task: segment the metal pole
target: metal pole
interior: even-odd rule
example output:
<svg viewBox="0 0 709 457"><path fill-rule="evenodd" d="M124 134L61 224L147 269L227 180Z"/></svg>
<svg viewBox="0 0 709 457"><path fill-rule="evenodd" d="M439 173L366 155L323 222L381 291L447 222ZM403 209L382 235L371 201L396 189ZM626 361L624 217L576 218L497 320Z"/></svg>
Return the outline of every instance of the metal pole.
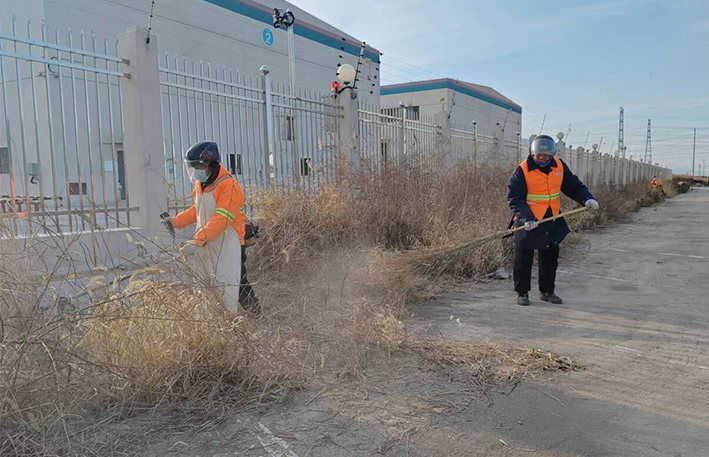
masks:
<svg viewBox="0 0 709 457"><path fill-rule="evenodd" d="M478 137L477 122L473 120L473 154L474 168L477 169L478 151Z"/></svg>
<svg viewBox="0 0 709 457"><path fill-rule="evenodd" d="M66 188L65 191L67 207L68 211L72 209L71 204L70 181L68 153L68 143L67 132L68 128L67 119L66 108L64 96L62 68L60 65L57 69L58 74L59 92L59 96L62 142L62 155L64 168L65 184ZM73 232L73 214L68 214L69 231ZM58 26L55 30L55 43L59 45L59 29ZM61 61L61 54L58 50L57 57Z"/></svg>
<svg viewBox="0 0 709 457"><path fill-rule="evenodd" d="M270 186L270 157L274 157L275 164L275 143L273 127L273 109L272 92L270 70L265 64L260 69L262 74L264 101L265 102L264 111L264 135L265 153L263 159L263 175L262 179L264 184L264 188L268 189Z"/></svg>
<svg viewBox="0 0 709 457"><path fill-rule="evenodd" d="M695 168L696 148L696 128L694 128L693 150L692 161L692 176L695 176Z"/></svg>
<svg viewBox="0 0 709 457"><path fill-rule="evenodd" d="M4 57L0 56L0 85L2 97L2 111L5 122L4 128L6 133L7 148L8 154L8 163L10 182L11 203L10 204L13 212L16 211L16 202L15 179L13 154L14 154L13 146L14 142L11 129L8 105L8 91L6 77L6 70L4 64ZM13 219L13 228L16 232L16 225ZM2 40L0 40L0 52L2 49Z"/></svg>
<svg viewBox="0 0 709 457"><path fill-rule="evenodd" d="M401 126L399 142L399 151L398 165L400 166L405 163L406 145L406 109L405 105L402 101L399 105L401 112Z"/></svg>
<svg viewBox="0 0 709 457"><path fill-rule="evenodd" d="M35 81L34 62L29 62L33 110L36 156L36 172L38 177L40 205L42 212L46 212L44 186L44 178L43 176L40 155L40 148L39 117L40 113L38 108L37 89ZM32 40L31 25L31 21L27 21L27 28L28 38ZM31 44L28 50L31 55L32 53ZM43 226L45 233L47 232L46 226Z"/></svg>
<svg viewBox="0 0 709 457"><path fill-rule="evenodd" d="M78 192L79 204L81 217L81 225L83 231L85 229L84 204L83 182L81 169L80 146L79 119L75 71L72 67L70 72L73 115L74 139L75 156L78 187L77 194ZM69 29L69 47L73 49L73 37L71 29ZM70 50L69 57L73 62L74 55Z"/></svg>
<svg viewBox="0 0 709 457"><path fill-rule="evenodd" d="M50 78L52 74L50 70L49 64L45 64L44 70L45 82L45 87L47 95L47 108L50 158L52 178L52 184L53 192L52 196L54 201L54 210L59 212L59 207L57 179L57 172L54 143L54 130L53 107L50 83ZM46 25L43 20L41 27L41 38L43 42L47 42ZM61 231L59 217L57 217L55 221L57 227L57 231ZM42 48L44 58L47 59L47 47Z"/></svg>
<svg viewBox="0 0 709 457"><path fill-rule="evenodd" d="M26 137L24 120L25 116L24 110L23 91L21 82L23 78L21 74L20 67L19 58L14 58L18 92L19 119L20 133L20 142L22 150L22 164L24 188L26 204L25 212L27 219L30 223L27 228L31 227L32 218L31 213L31 201L29 185L29 175L28 170ZM15 18L13 16L12 23L12 29L13 35L17 35ZM17 41L13 41L14 49L14 53L17 54ZM16 203L13 200L13 205Z"/></svg>
<svg viewBox="0 0 709 457"><path fill-rule="evenodd" d="M119 212L120 200L118 178L118 169L115 131L114 124L114 114L111 87L111 81L109 77L107 77L108 116L110 141L111 145L111 165L113 181L114 205L116 209L116 228L120 227L120 210ZM109 55L108 46L108 40L104 39L104 51L105 55ZM107 71L109 68L108 60L104 61Z"/></svg>
<svg viewBox="0 0 709 457"><path fill-rule="evenodd" d="M292 89L291 95L295 95L294 93L296 81L295 72L295 68L294 29L294 25L287 27L288 54L289 62L289 81Z"/></svg>

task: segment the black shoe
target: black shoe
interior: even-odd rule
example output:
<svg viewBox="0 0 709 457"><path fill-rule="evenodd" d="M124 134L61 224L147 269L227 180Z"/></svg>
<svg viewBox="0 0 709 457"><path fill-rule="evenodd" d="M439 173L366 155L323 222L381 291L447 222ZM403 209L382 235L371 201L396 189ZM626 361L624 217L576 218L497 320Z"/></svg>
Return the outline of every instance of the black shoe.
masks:
<svg viewBox="0 0 709 457"><path fill-rule="evenodd" d="M563 300L553 292L549 293L546 293L542 292L541 294L540 292L540 300L548 302L554 304L562 304Z"/></svg>
<svg viewBox="0 0 709 457"><path fill-rule="evenodd" d="M523 306L528 306L530 305L530 301L527 293L523 293L525 294L518 294L517 301L516 301L518 305Z"/></svg>

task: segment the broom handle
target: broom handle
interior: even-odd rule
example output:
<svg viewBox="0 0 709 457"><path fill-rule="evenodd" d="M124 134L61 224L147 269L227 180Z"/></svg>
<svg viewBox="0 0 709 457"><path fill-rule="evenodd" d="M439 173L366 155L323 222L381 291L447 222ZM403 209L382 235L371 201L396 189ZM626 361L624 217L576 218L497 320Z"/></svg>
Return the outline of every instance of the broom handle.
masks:
<svg viewBox="0 0 709 457"><path fill-rule="evenodd" d="M540 226L543 223L553 221L560 218L584 212L591 208L586 207L582 207L570 211L565 213L559 213L558 215L549 217L538 221ZM505 234L510 233L514 233L518 231L525 230L524 226L520 226L512 229L510 229L504 232Z"/></svg>
<svg viewBox="0 0 709 457"><path fill-rule="evenodd" d="M524 226L514 228L499 232L474 240L467 245L471 246L483 243L493 239L502 238L506 236L522 230L525 230ZM581 208L578 208L565 213L561 213L555 216L550 217L537 221L541 224L547 222L553 221L560 218L572 215L581 213L589 210L586 206Z"/></svg>

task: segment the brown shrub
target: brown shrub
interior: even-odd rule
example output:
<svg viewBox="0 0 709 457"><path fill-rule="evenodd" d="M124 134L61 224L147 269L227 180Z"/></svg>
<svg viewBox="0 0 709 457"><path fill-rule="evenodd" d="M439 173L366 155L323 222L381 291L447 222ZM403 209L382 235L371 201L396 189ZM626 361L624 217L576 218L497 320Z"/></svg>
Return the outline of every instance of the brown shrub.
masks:
<svg viewBox="0 0 709 457"><path fill-rule="evenodd" d="M190 271L174 262L174 271L151 273L135 277L127 288L116 288L110 276L94 279L86 310L64 313L41 311L39 305L47 300L49 280L18 267L14 262L0 270L0 428L0 454L81 453L80 441L95 454L116 450L100 448L91 438L92 427L159 407L214 415L233 405L246 405L279 398L308 382L330 383L362 378L370 351L405 349L450 365L482 353L476 364L496 364L501 353L479 347L443 346L412 342L398 318L405 300L430 294L440 283L411 272L401 274L388 268L386 260L400 250L441 247L466 241L506 228L510 214L505 197L506 183L511 170L461 168L450 172L390 171L375 179L355 178L346 185L325 187L317 196L309 197L303 192L257 192L252 198L263 229L260 243L248 253L252 258L249 275L260 296L264 312L262 318L235 317L216 304L208 289L182 284L191 278ZM639 185L620 190L602 189L595 192L603 211L571 221L578 228L621 215L649 202ZM458 262L453 277L475 277L508 264L511 253L509 239L482 245ZM526 352L508 352L526 364Z"/></svg>

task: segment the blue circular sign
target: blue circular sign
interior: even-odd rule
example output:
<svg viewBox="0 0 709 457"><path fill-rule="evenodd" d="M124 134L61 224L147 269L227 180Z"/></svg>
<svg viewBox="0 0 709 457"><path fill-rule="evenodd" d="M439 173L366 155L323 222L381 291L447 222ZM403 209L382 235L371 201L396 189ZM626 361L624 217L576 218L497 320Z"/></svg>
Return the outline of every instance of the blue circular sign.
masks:
<svg viewBox="0 0 709 457"><path fill-rule="evenodd" d="M274 37L273 33L270 29L266 28L263 31L262 36L264 41L268 46L272 45L274 41Z"/></svg>

